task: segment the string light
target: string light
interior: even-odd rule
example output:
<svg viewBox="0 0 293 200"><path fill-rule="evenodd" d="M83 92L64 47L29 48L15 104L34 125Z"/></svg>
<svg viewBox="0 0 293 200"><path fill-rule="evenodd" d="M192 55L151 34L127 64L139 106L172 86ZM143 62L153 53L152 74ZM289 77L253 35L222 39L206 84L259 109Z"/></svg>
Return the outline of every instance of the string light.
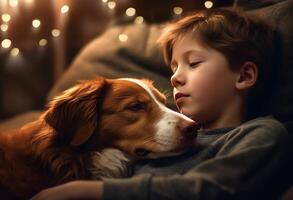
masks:
<svg viewBox="0 0 293 200"><path fill-rule="evenodd" d="M69 10L69 6L67 5L63 5L61 8L61 13L67 13Z"/></svg>
<svg viewBox="0 0 293 200"><path fill-rule="evenodd" d="M118 37L121 42L126 42L128 40L128 36L125 34L120 34Z"/></svg>
<svg viewBox="0 0 293 200"><path fill-rule="evenodd" d="M11 18L12 17L8 14L2 14L2 21L5 22L9 22Z"/></svg>
<svg viewBox="0 0 293 200"><path fill-rule="evenodd" d="M21 1L25 1L26 10L27 9L31 9L34 3L34 0L23 0Z"/></svg>
<svg viewBox="0 0 293 200"><path fill-rule="evenodd" d="M174 14L178 15L182 14L183 10L181 7L174 7L173 10Z"/></svg>
<svg viewBox="0 0 293 200"><path fill-rule="evenodd" d="M205 4L205 7L209 9L213 7L213 2L211 1L205 1L204 6Z"/></svg>
<svg viewBox="0 0 293 200"><path fill-rule="evenodd" d="M8 49L6 48L10 48L11 44L11 40L7 39L4 39L1 43L1 45L2 47Z"/></svg>
<svg viewBox="0 0 293 200"><path fill-rule="evenodd" d="M1 30L2 32L6 32L8 29L8 25L6 24L1 24Z"/></svg>
<svg viewBox="0 0 293 200"><path fill-rule="evenodd" d="M144 22L144 18L141 16L137 16L134 21L135 24L142 24Z"/></svg>
<svg viewBox="0 0 293 200"><path fill-rule="evenodd" d="M51 32L51 33L53 37L57 37L60 36L61 33L59 29L53 29Z"/></svg>
<svg viewBox="0 0 293 200"><path fill-rule="evenodd" d="M2 15L2 21L4 22L0 27L2 32L6 32L7 31L9 27L8 23L11 19L10 15L6 13L5 13L3 14ZM116 6L116 1L114 0L100 0L110 9L114 9ZM132 7L129 7L129 8L125 10L125 14L130 17L132 17L136 15L136 9ZM5 39L1 42L1 46L4 48L10 48L12 44L11 40L7 39ZM183 8L178 6L177 6L173 8L173 13L176 15L181 15L183 12ZM17 7L19 3L19 0L6 0L10 7ZM142 16L138 16L134 18L134 23L136 24L140 24L144 23L144 17ZM64 4L60 9L60 12L64 14L68 12L69 12L70 8L69 5ZM38 19L34 19L32 22L32 26L35 28L39 28L41 25L41 21ZM119 41L124 42L128 41L128 35L126 34L120 34L118 37ZM58 29L52 29L51 33L53 37L59 37L61 33L62 32ZM213 1L204 1L204 6L209 9L213 7ZM46 46L48 42L47 39L42 39L38 41L39 46ZM19 53L19 49L17 48L13 48L10 52L12 56L17 56ZM23 0L28 4L32 4L35 0Z"/></svg>
<svg viewBox="0 0 293 200"><path fill-rule="evenodd" d="M33 0L26 0L27 5L28 4L32 4L33 2Z"/></svg>
<svg viewBox="0 0 293 200"><path fill-rule="evenodd" d="M12 48L10 52L10 55L14 57L18 56L20 51L19 50L18 48Z"/></svg>
<svg viewBox="0 0 293 200"><path fill-rule="evenodd" d="M18 5L18 0L9 0L9 5L12 7L17 7Z"/></svg>
<svg viewBox="0 0 293 200"><path fill-rule="evenodd" d="M132 17L130 16L134 16L136 12L137 11L133 8L131 7L126 10L126 15Z"/></svg>
<svg viewBox="0 0 293 200"><path fill-rule="evenodd" d="M39 28L41 24L41 21L38 19L34 19L32 22L32 26L35 28Z"/></svg>
<svg viewBox="0 0 293 200"><path fill-rule="evenodd" d="M116 7L116 3L114 1L110 1L108 2L108 6L110 9L114 9Z"/></svg>
<svg viewBox="0 0 293 200"><path fill-rule="evenodd" d="M41 39L39 42L39 46L43 46L47 45L47 40L45 39Z"/></svg>

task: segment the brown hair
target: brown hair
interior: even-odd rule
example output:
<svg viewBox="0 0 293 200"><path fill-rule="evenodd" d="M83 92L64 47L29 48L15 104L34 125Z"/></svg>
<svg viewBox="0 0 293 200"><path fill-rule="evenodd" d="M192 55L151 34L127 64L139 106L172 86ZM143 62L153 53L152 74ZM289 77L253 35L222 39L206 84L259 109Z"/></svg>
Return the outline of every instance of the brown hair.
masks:
<svg viewBox="0 0 293 200"><path fill-rule="evenodd" d="M218 9L208 9L210 10L197 11L197 12L187 16L174 23L169 24L159 39L159 42L162 48L165 62L169 65L171 61L172 57L173 46L175 42L186 34L191 32L198 36L203 44L220 52L225 56L232 70L239 68L244 62L249 61L255 63L258 67L258 79L254 87L249 91L250 93L247 98L248 108L248 115L257 115L268 114L264 111L267 110L264 106L263 108L258 104L264 105L264 101L268 96L267 87L271 84L272 72L274 63L272 59L274 54L273 49L273 40L274 32L270 26L260 19L255 16L250 16L238 10Z"/></svg>

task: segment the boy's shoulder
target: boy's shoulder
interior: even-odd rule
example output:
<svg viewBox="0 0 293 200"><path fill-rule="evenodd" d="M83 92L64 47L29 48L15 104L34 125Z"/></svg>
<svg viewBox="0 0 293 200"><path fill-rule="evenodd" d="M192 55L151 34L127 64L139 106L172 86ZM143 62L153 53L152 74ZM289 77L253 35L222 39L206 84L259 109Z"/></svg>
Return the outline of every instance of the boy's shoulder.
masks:
<svg viewBox="0 0 293 200"><path fill-rule="evenodd" d="M220 148L218 155L226 155L232 152L237 152L250 151L255 152L256 149L263 151L268 151L274 149L277 151L287 151L289 145L289 136L287 130L283 124L270 115L265 117L260 117L247 121L228 132L216 141L213 145L218 145Z"/></svg>
<svg viewBox="0 0 293 200"><path fill-rule="evenodd" d="M238 128L249 128L259 128L263 129L278 130L282 131L287 132L287 131L284 125L279 121L272 116L271 115L267 115L269 116L259 117L255 118L247 121L238 126Z"/></svg>
<svg viewBox="0 0 293 200"><path fill-rule="evenodd" d="M236 127L228 133L227 137L229 137L226 139L230 139L234 138L234 139L246 137L247 139L258 140L285 140L289 138L287 130L283 124L277 120L272 116L267 116L263 117L260 117L249 120Z"/></svg>

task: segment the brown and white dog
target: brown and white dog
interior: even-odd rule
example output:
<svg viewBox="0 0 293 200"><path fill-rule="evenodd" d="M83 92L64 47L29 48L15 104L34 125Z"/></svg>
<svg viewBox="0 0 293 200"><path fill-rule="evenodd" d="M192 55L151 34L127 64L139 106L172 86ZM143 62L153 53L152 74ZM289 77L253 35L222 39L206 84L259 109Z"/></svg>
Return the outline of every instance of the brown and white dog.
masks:
<svg viewBox="0 0 293 200"><path fill-rule="evenodd" d="M69 89L49 103L48 108L38 119L16 130L0 133L0 196L5 199L22 198L28 198L42 189L69 181L80 179L92 179L94 168L98 168L97 163L102 164L102 160L95 162L97 157L95 152L100 152L98 158L102 159L101 152L107 148L119 149L131 158L154 158L178 154L194 144L197 126L195 122L181 114L173 111L165 106L166 98L154 87L150 81L134 79L106 79L99 77L94 80L84 81ZM103 170L108 170L106 165L97 170L103 177Z"/></svg>

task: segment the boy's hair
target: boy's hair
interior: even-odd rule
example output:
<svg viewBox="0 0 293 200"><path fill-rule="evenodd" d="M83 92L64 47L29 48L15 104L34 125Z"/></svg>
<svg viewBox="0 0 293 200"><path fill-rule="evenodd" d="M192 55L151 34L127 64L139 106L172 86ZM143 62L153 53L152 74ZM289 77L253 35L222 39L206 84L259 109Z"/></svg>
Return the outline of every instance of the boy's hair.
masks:
<svg viewBox="0 0 293 200"><path fill-rule="evenodd" d="M206 10L198 11L190 15L185 17L174 23L169 24L159 39L159 42L162 48L164 59L168 66L171 62L174 43L187 33L194 33L200 40L203 44L222 53L228 61L230 69L233 70L238 69L245 61L250 61L256 64L258 68L258 78L256 83L253 88L250 89L247 98L247 119L268 114L268 101L267 99L270 95L271 90L274 65L273 59L274 51L273 44L274 32L270 26L255 16L253 17L243 13L239 10L217 9Z"/></svg>

